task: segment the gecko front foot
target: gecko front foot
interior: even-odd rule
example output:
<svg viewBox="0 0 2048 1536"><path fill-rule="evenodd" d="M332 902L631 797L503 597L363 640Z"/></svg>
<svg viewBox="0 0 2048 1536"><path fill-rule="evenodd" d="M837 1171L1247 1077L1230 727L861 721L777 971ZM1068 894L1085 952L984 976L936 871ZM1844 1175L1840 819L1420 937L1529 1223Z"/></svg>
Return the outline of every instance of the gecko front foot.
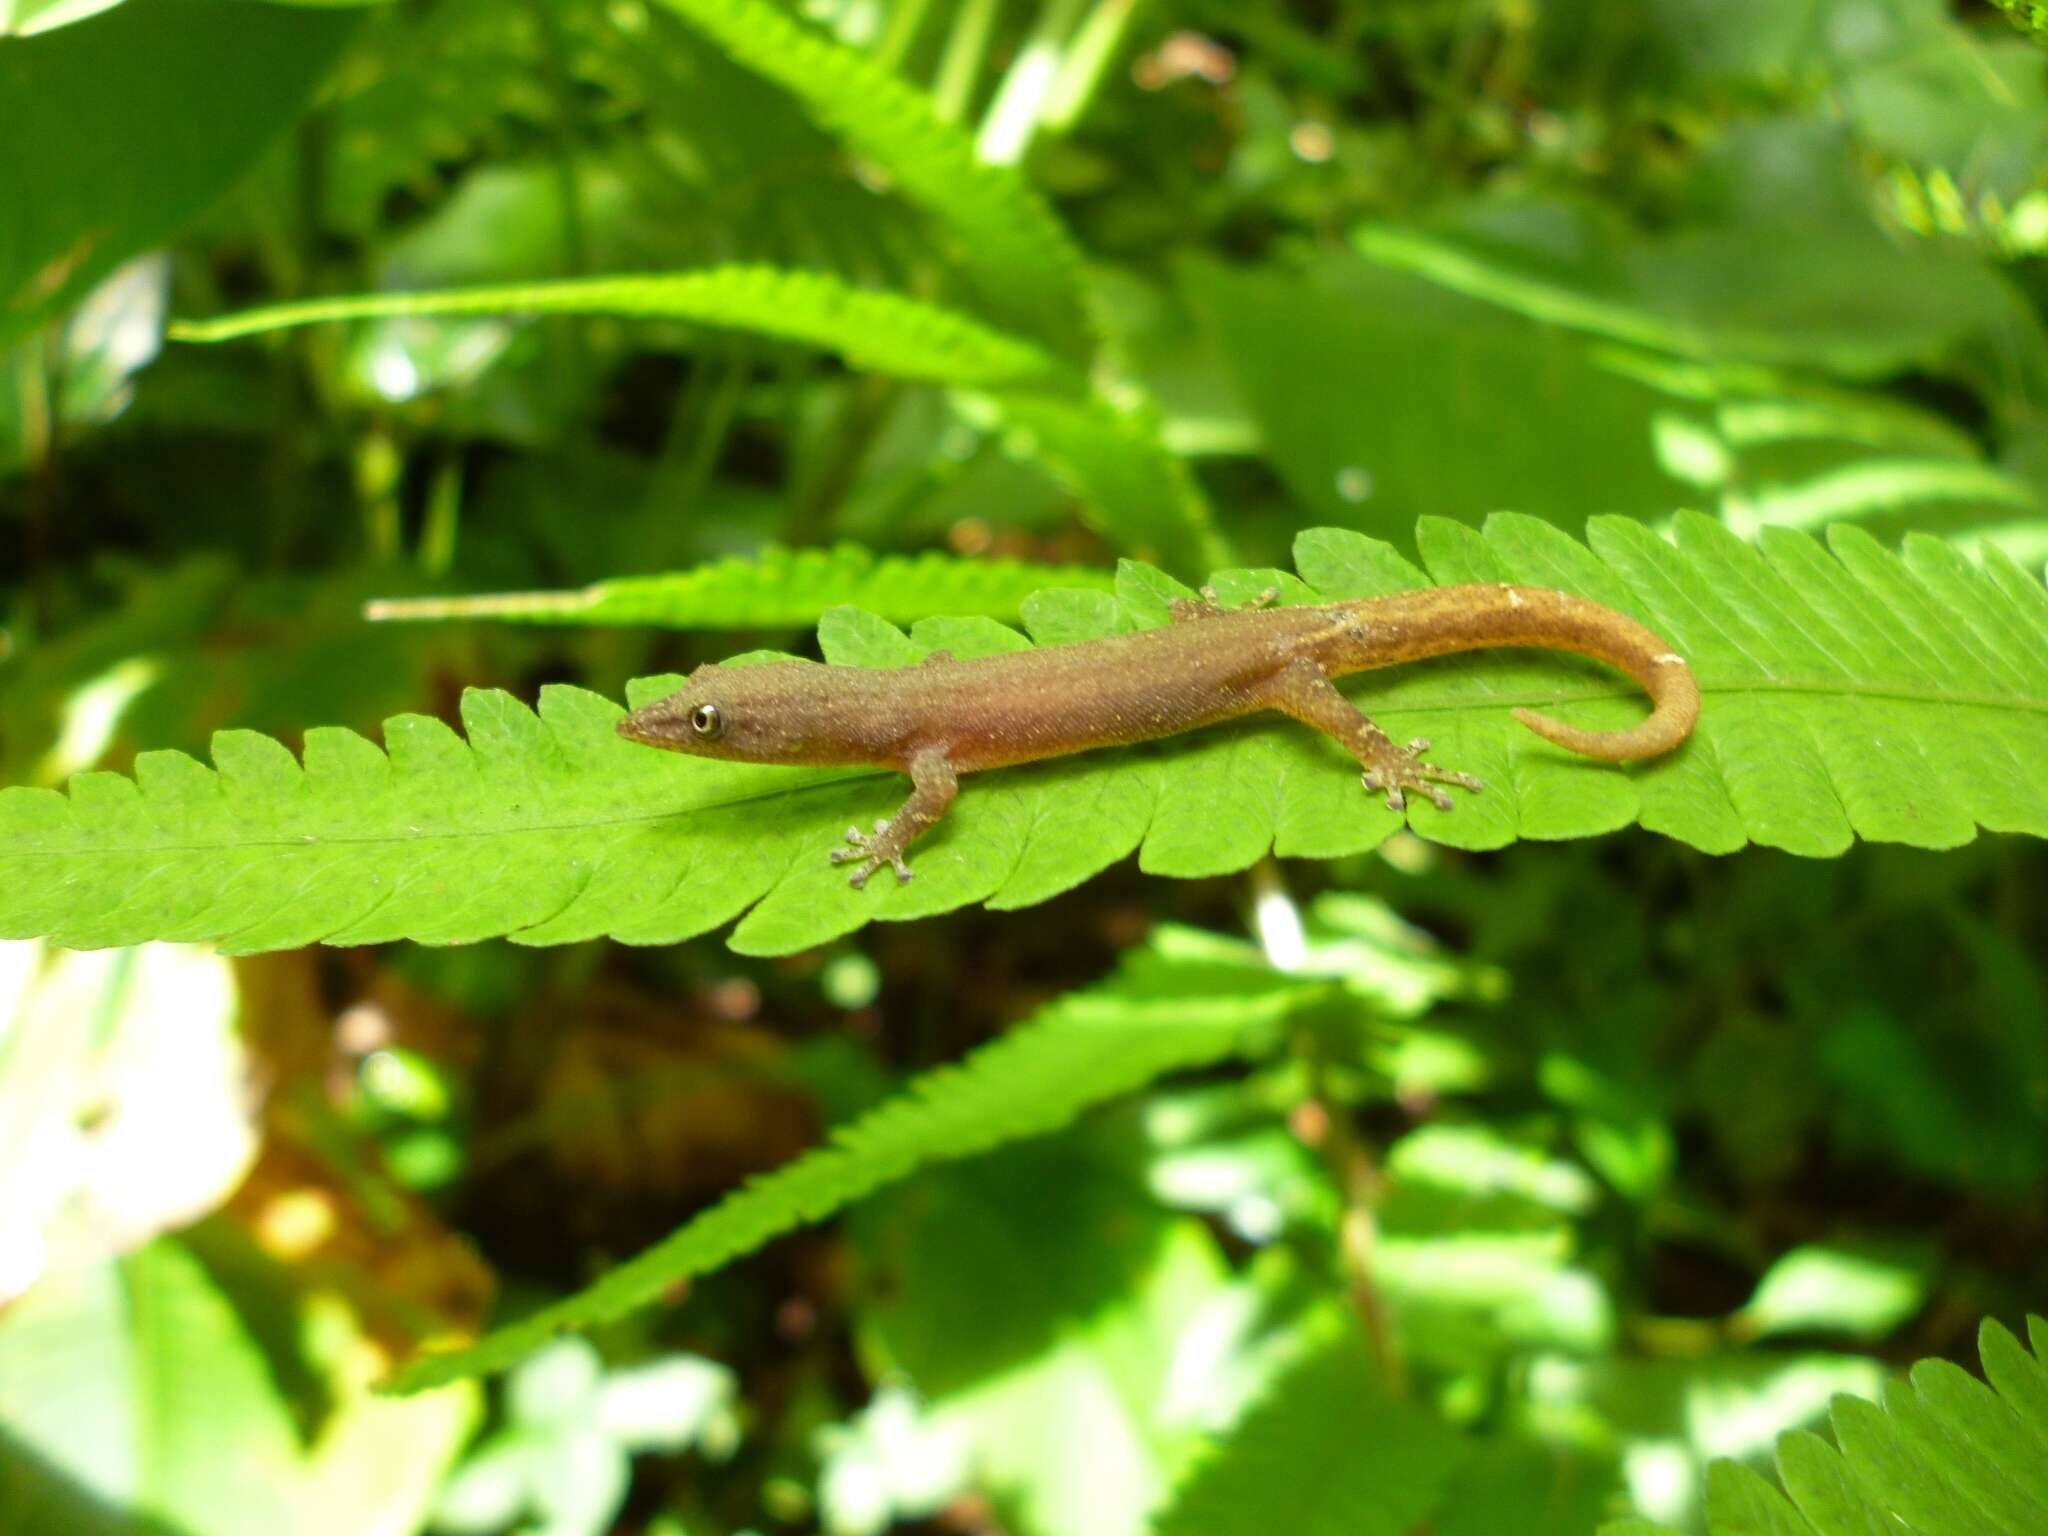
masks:
<svg viewBox="0 0 2048 1536"><path fill-rule="evenodd" d="M1387 741L1375 755L1377 760L1362 773L1362 784L1368 792L1385 792L1388 808L1398 812L1406 809L1406 792L1412 789L1424 796L1440 811L1451 811L1454 801L1440 785L1453 785L1476 793L1483 789L1483 783L1474 776L1440 768L1420 761L1430 745L1428 739L1418 738L1409 742L1406 748L1399 748Z"/></svg>
<svg viewBox="0 0 2048 1536"><path fill-rule="evenodd" d="M885 864L893 868L899 884L907 883L914 876L904 857L905 840L892 837L890 820L876 821L872 835L861 833L857 827L849 827L844 838L849 847L833 849L829 856L831 863L838 864L859 861L859 866L849 876L849 884L857 889L863 888L869 876Z"/></svg>

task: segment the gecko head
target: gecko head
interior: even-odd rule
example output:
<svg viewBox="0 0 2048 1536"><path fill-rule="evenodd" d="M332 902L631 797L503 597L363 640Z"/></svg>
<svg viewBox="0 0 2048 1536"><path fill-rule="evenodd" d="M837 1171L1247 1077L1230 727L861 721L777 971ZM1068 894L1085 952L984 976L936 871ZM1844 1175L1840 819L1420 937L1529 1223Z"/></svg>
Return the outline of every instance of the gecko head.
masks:
<svg viewBox="0 0 2048 1536"><path fill-rule="evenodd" d="M628 714L616 725L619 735L641 744L692 755L738 761L772 763L796 760L801 744L788 727L786 710L778 707L801 682L793 673L815 665L802 662L782 662L759 665L706 664L692 673L682 689Z"/></svg>

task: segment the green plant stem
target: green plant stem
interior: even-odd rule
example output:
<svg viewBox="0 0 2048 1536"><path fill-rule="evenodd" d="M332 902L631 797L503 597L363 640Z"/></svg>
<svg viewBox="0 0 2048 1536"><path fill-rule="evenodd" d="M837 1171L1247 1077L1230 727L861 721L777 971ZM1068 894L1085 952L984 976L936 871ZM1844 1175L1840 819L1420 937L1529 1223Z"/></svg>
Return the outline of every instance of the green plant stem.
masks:
<svg viewBox="0 0 2048 1536"><path fill-rule="evenodd" d="M872 445L903 393L898 381L871 374L854 381L832 425L815 471L797 493L791 541L800 544L817 540L828 531L833 511L851 488Z"/></svg>
<svg viewBox="0 0 2048 1536"><path fill-rule="evenodd" d="M1332 1090L1320 1040L1307 1042L1310 1082L1308 1104L1317 1114L1325 1131L1316 1148L1339 1193L1341 1205L1337 1233L1339 1268L1345 1293L1382 1380L1391 1396L1406 1397L1409 1386L1407 1369L1387 1302L1375 1279L1375 1260L1379 1233L1377 1211L1385 1192L1385 1180L1369 1145L1357 1134L1348 1105Z"/></svg>
<svg viewBox="0 0 2048 1536"><path fill-rule="evenodd" d="M1077 31L1046 96L1040 120L1041 129L1054 134L1065 134L1085 115L1120 52L1138 8L1138 0L1098 0Z"/></svg>
<svg viewBox="0 0 2048 1536"><path fill-rule="evenodd" d="M1348 1107L1332 1087L1321 1037L1311 1028L1302 1032L1297 1047L1307 1066L1310 1088L1303 1105L1313 1116L1317 1133L1308 1138L1339 1193L1338 1259L1345 1292L1385 1386L1394 1396L1406 1395L1407 1371L1386 1301L1373 1276L1378 1235L1377 1210L1385 1184L1369 1146L1356 1134ZM1306 960L1306 937L1299 910L1277 861L1267 856L1249 871L1253 926L1268 961L1283 972L1297 972Z"/></svg>
<svg viewBox="0 0 2048 1536"><path fill-rule="evenodd" d="M886 28L874 51L876 61L893 72L901 72L903 63L914 46L929 13L931 0L897 0L891 11Z"/></svg>
<svg viewBox="0 0 2048 1536"><path fill-rule="evenodd" d="M1063 53L1080 19L1086 0L1049 0L1016 56L984 118L977 141L978 157L991 164L1015 164L1022 160L1036 134L1049 93L1060 70Z"/></svg>
<svg viewBox="0 0 2048 1536"><path fill-rule="evenodd" d="M933 88L934 111L944 120L957 122L965 119L981 74L1000 0L963 0L943 48Z"/></svg>

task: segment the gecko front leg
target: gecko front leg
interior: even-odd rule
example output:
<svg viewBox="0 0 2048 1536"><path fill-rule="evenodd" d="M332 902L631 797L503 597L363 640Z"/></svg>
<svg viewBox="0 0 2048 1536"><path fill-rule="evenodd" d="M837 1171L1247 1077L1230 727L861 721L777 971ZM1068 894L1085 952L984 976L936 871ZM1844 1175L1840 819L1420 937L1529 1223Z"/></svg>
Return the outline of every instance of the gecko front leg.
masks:
<svg viewBox="0 0 2048 1536"><path fill-rule="evenodd" d="M1430 743L1420 738L1402 748L1342 693L1319 664L1305 658L1291 662L1274 680L1268 706L1332 736L1363 765L1362 783L1369 792L1384 792L1389 809L1404 811L1408 790L1416 790L1442 811L1452 810L1454 802L1441 785L1452 785L1478 793L1484 785L1471 775L1435 767L1420 760Z"/></svg>
<svg viewBox="0 0 2048 1536"><path fill-rule="evenodd" d="M905 858L908 845L945 815L957 793L957 775L943 748L928 748L913 754L907 766L914 785L911 796L893 817L877 822L871 835L849 827L845 840L849 846L831 851L830 860L835 864L859 861L848 882L857 889L863 887L870 875L885 864L893 868L899 884L908 883L913 874Z"/></svg>

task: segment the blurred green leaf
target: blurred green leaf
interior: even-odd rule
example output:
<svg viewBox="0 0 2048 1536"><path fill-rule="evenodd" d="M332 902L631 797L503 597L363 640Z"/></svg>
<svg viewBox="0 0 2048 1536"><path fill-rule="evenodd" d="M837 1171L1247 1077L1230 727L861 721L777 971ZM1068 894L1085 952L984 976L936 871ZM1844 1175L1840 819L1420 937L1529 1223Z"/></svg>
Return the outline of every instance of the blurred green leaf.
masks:
<svg viewBox="0 0 2048 1536"><path fill-rule="evenodd" d="M508 314L603 314L678 319L754 331L839 351L853 364L889 375L970 384L1004 382L1046 376L1053 364L1032 345L989 329L959 314L898 295L855 289L825 274L752 266L734 266L687 273L614 276L473 288L433 293L373 295L310 300L249 311L215 320L175 322L170 331L175 339L212 343L294 326L366 318Z"/></svg>
<svg viewBox="0 0 2048 1536"><path fill-rule="evenodd" d="M1594 512L1661 513L1683 497L1683 487L1658 464L1653 430L1658 414L1685 410L1605 363L1580 339L1513 319L1351 263L1329 262L1300 276L1190 261L1181 279L1259 425L1267 450L1298 503L1315 516L1391 538L1403 537L1419 514L1443 515L1470 522L1503 507L1575 525Z"/></svg>
<svg viewBox="0 0 2048 1536"><path fill-rule="evenodd" d="M206 1536L291 1532L353 1536L374 1528L411 1529L423 1519L440 1478L467 1434L477 1408L474 1388L458 1388L400 1403L354 1394L344 1398L307 1444L232 1299L189 1248L172 1239L161 1239L127 1259L49 1276L0 1320L0 1484L26 1474L18 1457L28 1455L104 1508Z"/></svg>
<svg viewBox="0 0 2048 1536"><path fill-rule="evenodd" d="M863 1341L878 1370L903 1371L931 1396L932 1424L959 1442L982 1485L1024 1531L1050 1536L1082 1528L1108 1536L1138 1536L1195 1446L1200 1424L1235 1407L1230 1352L1216 1336L1233 1318L1230 1273L1213 1239L1196 1222L1159 1211L1102 1138L1083 1134L1040 1140L925 1175L862 1212L882 1292L867 1311ZM1207 1375L1189 1370L1190 1354L1213 1359Z"/></svg>
<svg viewBox="0 0 2048 1536"><path fill-rule="evenodd" d="M126 5L50 34L0 45L0 278L0 349L76 300L128 258L167 238L221 194L288 124L350 33L352 18L228 0L154 0Z"/></svg>
<svg viewBox="0 0 2048 1536"><path fill-rule="evenodd" d="M1041 197L1013 168L982 162L968 133L938 116L928 98L863 55L840 45L764 0L659 0L740 62L792 93L821 125L874 165L939 226L987 312L1072 363L1085 359L1092 342L1080 284L1081 255Z"/></svg>
<svg viewBox="0 0 2048 1536"><path fill-rule="evenodd" d="M1456 1435L1424 1411L1391 1397L1354 1340L1345 1339L1316 1354L1279 1381L1233 1435L1197 1463L1157 1526L1163 1536L1221 1536L1256 1529L1283 1529L1309 1536L1403 1536L1431 1518L1466 1451Z"/></svg>

